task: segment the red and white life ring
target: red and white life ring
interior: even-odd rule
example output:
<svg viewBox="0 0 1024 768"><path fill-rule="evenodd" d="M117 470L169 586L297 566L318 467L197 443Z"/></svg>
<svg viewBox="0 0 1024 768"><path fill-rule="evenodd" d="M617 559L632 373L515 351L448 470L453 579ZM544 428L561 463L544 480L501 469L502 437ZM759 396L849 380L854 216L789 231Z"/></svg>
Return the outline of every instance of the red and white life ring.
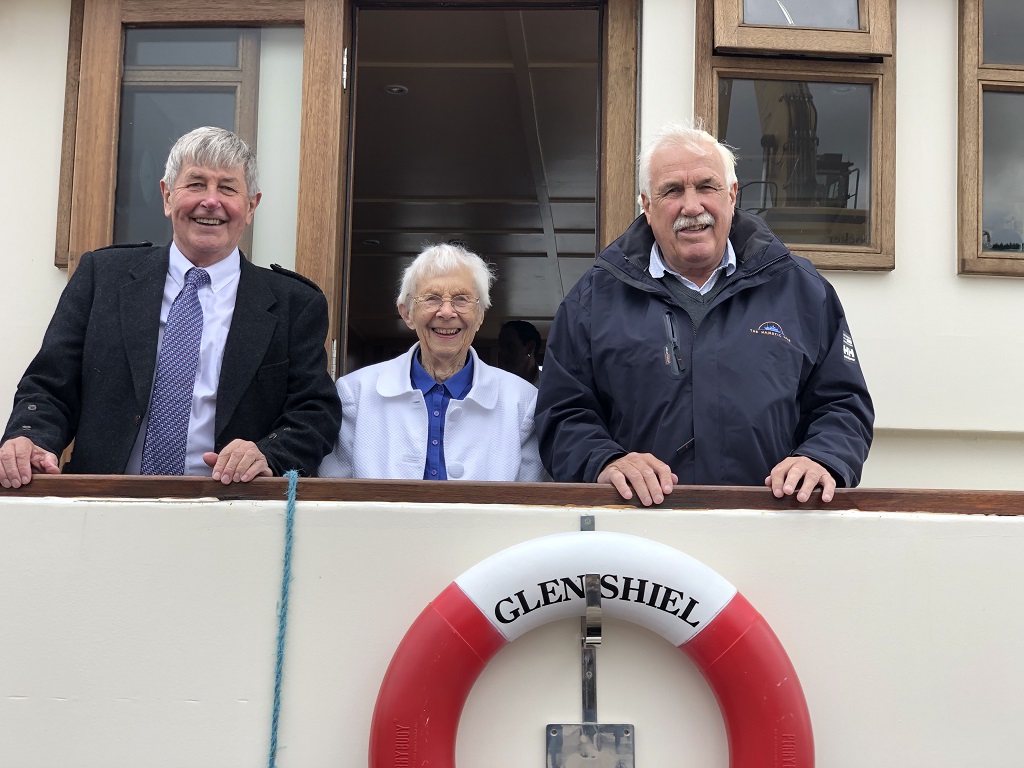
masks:
<svg viewBox="0 0 1024 768"><path fill-rule="evenodd" d="M584 574L601 574L603 615L636 623L657 632L683 651L699 668L717 698L726 725L731 768L814 768L814 752L811 724L801 686L787 654L766 621L730 583L702 563L670 547L641 537L607 532L571 532L531 540L499 552L463 573L423 610L400 643L382 682L372 720L369 750L369 768L454 768L456 735L463 707L475 680L498 650L534 627L562 618L585 614Z"/></svg>

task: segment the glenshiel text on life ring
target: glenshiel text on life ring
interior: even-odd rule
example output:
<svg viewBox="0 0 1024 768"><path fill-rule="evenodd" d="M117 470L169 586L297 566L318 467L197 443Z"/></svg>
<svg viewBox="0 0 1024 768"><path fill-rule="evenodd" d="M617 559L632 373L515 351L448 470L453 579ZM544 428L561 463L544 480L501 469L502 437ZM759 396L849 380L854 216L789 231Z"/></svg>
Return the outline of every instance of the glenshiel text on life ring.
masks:
<svg viewBox="0 0 1024 768"><path fill-rule="evenodd" d="M607 532L571 532L534 539L499 552L463 573L423 610L401 641L382 682L371 724L369 768L454 768L458 723L469 692L484 667L500 648L533 628L552 621L585 614L584 575L592 572L601 575L603 615L636 623L662 635L695 662L715 694L723 716L729 744L730 768L814 768L814 751L811 724L800 683L785 650L765 620L729 582L703 564L671 547L641 537Z"/></svg>

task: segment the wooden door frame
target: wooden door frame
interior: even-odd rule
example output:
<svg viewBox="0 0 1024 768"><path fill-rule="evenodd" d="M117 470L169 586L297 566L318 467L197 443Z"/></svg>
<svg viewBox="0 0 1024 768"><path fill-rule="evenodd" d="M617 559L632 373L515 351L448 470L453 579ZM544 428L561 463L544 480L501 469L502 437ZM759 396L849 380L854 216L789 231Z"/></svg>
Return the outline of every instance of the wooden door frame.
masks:
<svg viewBox="0 0 1024 768"><path fill-rule="evenodd" d="M343 88L352 14L351 0L210 0L200 5L191 0L72 0L55 264L73 271L82 253L109 244L112 239L124 26L304 26L302 103L295 269L320 285L328 300L330 319L327 347L332 366L337 366L341 347L345 290L343 271L347 256L348 188L351 87ZM635 216L639 0L605 0L601 71L603 92L600 125L600 176L598 202L598 237L601 248L623 232ZM566 7L566 0L473 0L472 6L519 7ZM437 4L432 0L419 3L414 0L407 6Z"/></svg>

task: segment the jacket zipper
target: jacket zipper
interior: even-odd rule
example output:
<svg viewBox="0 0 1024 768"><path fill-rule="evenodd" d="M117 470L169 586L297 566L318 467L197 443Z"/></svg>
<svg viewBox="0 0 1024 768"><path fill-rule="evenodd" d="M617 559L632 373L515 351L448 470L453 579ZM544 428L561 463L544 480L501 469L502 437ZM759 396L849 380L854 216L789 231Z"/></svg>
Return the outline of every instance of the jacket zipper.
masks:
<svg viewBox="0 0 1024 768"><path fill-rule="evenodd" d="M664 324L666 335L666 344L664 348L666 364L671 367L673 374L677 375L681 374L685 367L681 350L676 333L671 310L666 310L664 317Z"/></svg>

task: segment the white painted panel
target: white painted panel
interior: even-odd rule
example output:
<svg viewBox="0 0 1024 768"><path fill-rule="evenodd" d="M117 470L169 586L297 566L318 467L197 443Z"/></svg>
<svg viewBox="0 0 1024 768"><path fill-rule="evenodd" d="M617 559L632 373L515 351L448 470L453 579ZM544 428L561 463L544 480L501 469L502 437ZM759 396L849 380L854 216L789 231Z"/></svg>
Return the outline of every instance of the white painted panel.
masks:
<svg viewBox="0 0 1024 768"><path fill-rule="evenodd" d="M0 272L7 288L1 300L5 348L0 370L0 418L5 426L17 381L39 347L44 330L66 281L66 272L54 267L54 255L70 7L70 0L6 0L0 4L0 154Z"/></svg>
<svg viewBox="0 0 1024 768"><path fill-rule="evenodd" d="M284 518L283 503L22 501L0 498L0 723L0 756L17 767L250 766L266 763ZM802 681L814 725L818 764L829 768L1015 766L1020 762L1016 725L1024 716L1024 657L1017 653L1024 615L1013 609L1016 588L1024 579L1024 517L860 513L596 510L598 529L645 536L686 552L730 580L765 617L785 646ZM278 765L284 768L365 766L369 726L377 688L397 643L420 610L457 576L477 562L519 541L578 528L579 509L499 506L300 503L298 507ZM725 733L712 696L691 663L663 639L635 625L610 622L599 655L599 718L606 722L634 722L644 765L675 765L683 753L689 764L725 768ZM539 628L499 652L468 699L457 746L459 765L497 768L543 765L543 724L579 721L578 622L569 619Z"/></svg>

